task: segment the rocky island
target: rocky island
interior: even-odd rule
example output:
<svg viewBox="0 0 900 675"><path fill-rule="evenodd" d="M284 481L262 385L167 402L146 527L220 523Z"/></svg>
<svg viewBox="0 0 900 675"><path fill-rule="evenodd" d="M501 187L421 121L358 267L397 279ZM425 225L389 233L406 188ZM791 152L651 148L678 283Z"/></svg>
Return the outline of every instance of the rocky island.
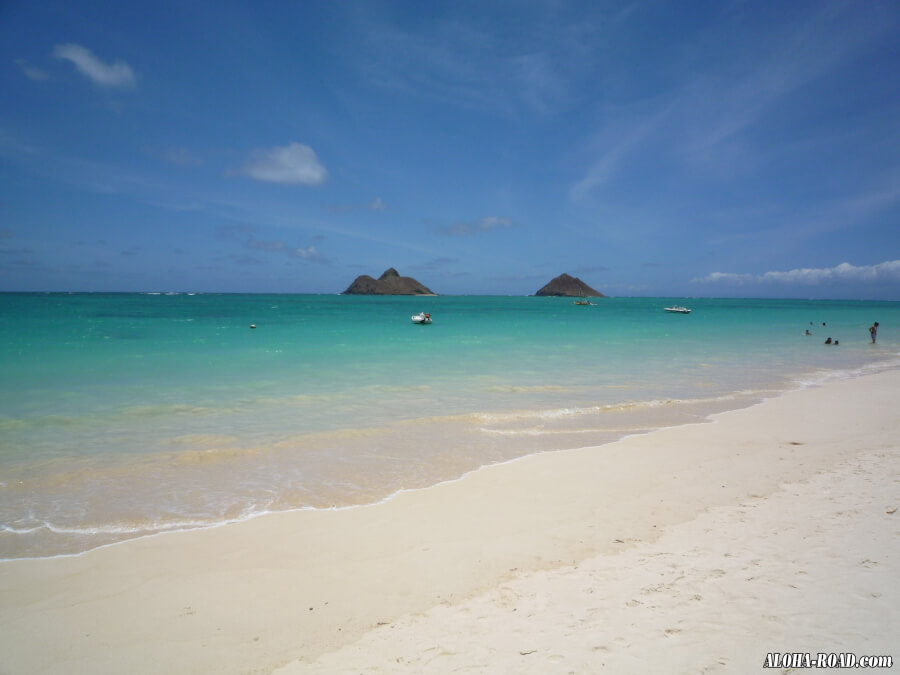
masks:
<svg viewBox="0 0 900 675"><path fill-rule="evenodd" d="M564 273L552 280L535 293L536 296L553 296L576 297L605 297L602 293L592 288L578 278L570 276L569 274Z"/></svg>
<svg viewBox="0 0 900 675"><path fill-rule="evenodd" d="M377 280L368 275L360 275L353 282L342 294L394 295L436 295L432 291L415 279L411 277L400 276L394 268L388 268Z"/></svg>

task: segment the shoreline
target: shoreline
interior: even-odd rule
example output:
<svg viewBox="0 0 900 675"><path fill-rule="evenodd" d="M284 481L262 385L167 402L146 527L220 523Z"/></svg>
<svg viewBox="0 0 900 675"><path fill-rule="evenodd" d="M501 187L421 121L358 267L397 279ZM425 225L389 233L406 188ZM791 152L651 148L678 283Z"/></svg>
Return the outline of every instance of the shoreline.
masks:
<svg viewBox="0 0 900 675"><path fill-rule="evenodd" d="M648 413L672 403L686 407L679 414L682 418L677 421L649 420L647 426L635 431L622 432L616 437L596 443L558 448L527 449L524 454L491 460L484 464L462 469L461 473L443 478L438 477L433 482L398 488L370 501L351 501L328 506L309 504L256 511L214 522L194 522L186 524L176 524L161 530L146 529L140 534L123 529L124 538L91 546L83 550L36 555L0 557L0 566L13 561L39 560L78 557L94 551L158 536L220 528L274 515L310 511L336 511L374 506L388 501L403 493L427 489L462 479L474 472L520 460L529 456L589 448L598 448L630 438L680 426L707 422L720 415L754 406L787 393L821 386L831 382L857 378L900 368L900 354L892 354L854 368L831 370L817 369L791 377L778 385L761 386L752 390L742 389L704 399L656 399L635 402L625 401L620 403L575 409L575 417L588 415L592 412L622 411L646 407ZM512 410L484 413L487 418L512 419L544 416L553 413L552 417L568 417L569 407L549 410ZM11 528L10 533L24 534L45 529L64 535L90 535L94 530L89 526L62 526L45 524L21 531ZM693 406L705 406L709 410L698 414L689 409ZM404 420L397 424L419 424L418 420ZM108 533L100 525L95 533L101 536ZM472 414L463 414L445 419L468 418ZM723 409L716 406L725 403L736 405ZM598 428L590 431L595 434L604 433ZM113 531L125 526L111 525Z"/></svg>
<svg viewBox="0 0 900 675"><path fill-rule="evenodd" d="M516 578L597 558L611 558L655 540L711 509L733 507L751 495L768 499L786 483L824 472L876 446L895 449L898 414L891 403L900 379L900 371L891 370L789 391L753 406L713 415L712 421L664 428L602 446L538 453L483 467L439 485L402 491L376 504L327 510L282 512L227 525L147 536L64 558L13 559L0 563L0 645L18 672L268 672L289 664L309 663L358 640L377 627L448 602L454 606Z"/></svg>

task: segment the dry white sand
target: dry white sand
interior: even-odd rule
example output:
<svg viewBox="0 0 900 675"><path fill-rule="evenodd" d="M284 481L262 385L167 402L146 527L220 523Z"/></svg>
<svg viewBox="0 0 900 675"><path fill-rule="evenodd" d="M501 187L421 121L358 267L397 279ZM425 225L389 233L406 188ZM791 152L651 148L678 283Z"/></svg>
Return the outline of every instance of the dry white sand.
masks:
<svg viewBox="0 0 900 675"><path fill-rule="evenodd" d="M900 491L897 453L876 452L862 455L808 481L787 484L771 497L749 499L737 506L717 507L689 522L671 527L654 543L642 543L617 555L602 555L563 569L525 574L473 599L436 607L423 614L406 616L372 631L355 643L310 662L297 662L277 671L279 675L310 673L590 673L746 673L761 670L768 652L837 652L876 655L892 654L900 638L900 585L898 564L900 516L894 513Z"/></svg>
<svg viewBox="0 0 900 675"><path fill-rule="evenodd" d="M601 447L542 454L476 472L459 481L401 495L380 505L336 511L279 514L232 526L146 538L71 558L0 563L0 673L431 673L760 672L767 652L843 652L892 654L900 625L900 405L900 372L894 371L787 394L755 407L716 416L715 422L667 429Z"/></svg>

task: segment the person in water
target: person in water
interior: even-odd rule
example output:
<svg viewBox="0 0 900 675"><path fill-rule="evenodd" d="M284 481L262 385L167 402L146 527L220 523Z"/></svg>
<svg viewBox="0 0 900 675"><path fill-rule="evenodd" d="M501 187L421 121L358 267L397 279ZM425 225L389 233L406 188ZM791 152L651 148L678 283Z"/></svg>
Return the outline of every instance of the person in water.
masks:
<svg viewBox="0 0 900 675"><path fill-rule="evenodd" d="M879 326L879 322L875 322L869 329L870 334L872 343L876 344L877 332Z"/></svg>
<svg viewBox="0 0 900 675"><path fill-rule="evenodd" d="M810 336L813 334L807 329L805 333L806 336Z"/></svg>
<svg viewBox="0 0 900 675"><path fill-rule="evenodd" d="M828 337L825 342L824 344L829 345L833 344L832 343L832 338L830 337Z"/></svg>

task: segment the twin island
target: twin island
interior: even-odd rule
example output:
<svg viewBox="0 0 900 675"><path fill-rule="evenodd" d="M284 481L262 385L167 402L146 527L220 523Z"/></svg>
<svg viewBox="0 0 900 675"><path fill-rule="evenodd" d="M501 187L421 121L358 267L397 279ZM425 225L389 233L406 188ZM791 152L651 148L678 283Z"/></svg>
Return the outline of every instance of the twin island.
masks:
<svg viewBox="0 0 900 675"><path fill-rule="evenodd" d="M427 296L436 294L414 278L400 275L395 268L389 268L377 279L367 275L359 275L342 294L373 295L414 295ZM606 297L601 293L594 289L578 278L563 273L550 281L536 292L535 296L590 297Z"/></svg>

